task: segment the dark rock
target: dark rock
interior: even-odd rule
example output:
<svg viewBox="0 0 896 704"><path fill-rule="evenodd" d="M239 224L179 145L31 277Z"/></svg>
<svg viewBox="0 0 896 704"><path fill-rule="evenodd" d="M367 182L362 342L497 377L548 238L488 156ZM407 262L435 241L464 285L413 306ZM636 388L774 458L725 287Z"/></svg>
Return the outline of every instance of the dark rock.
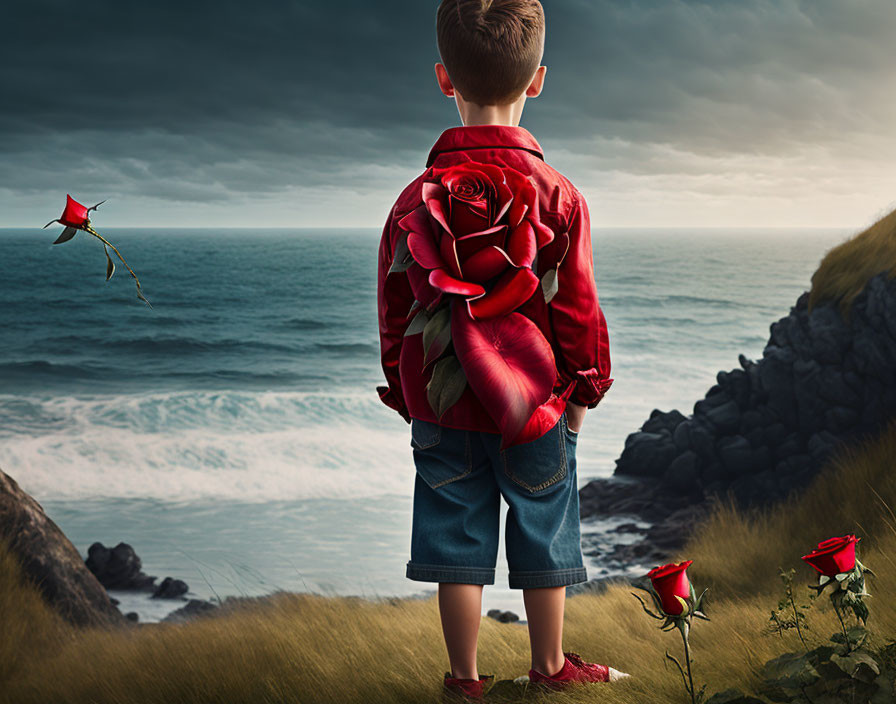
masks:
<svg viewBox="0 0 896 704"><path fill-rule="evenodd" d="M764 418L763 414L758 409L751 409L744 412L741 419L741 427L744 431L755 430L761 430Z"/></svg>
<svg viewBox="0 0 896 704"><path fill-rule="evenodd" d="M789 435L780 442L775 449L774 456L778 459L786 459L803 451L803 442L798 434L795 432Z"/></svg>
<svg viewBox="0 0 896 704"><path fill-rule="evenodd" d="M198 599L189 599L185 605L169 614L162 619L163 622L172 622L179 623L188 621L203 616L208 615L217 610L218 607L216 603Z"/></svg>
<svg viewBox="0 0 896 704"><path fill-rule="evenodd" d="M139 621L139 614L136 612L129 612L125 614L125 618L132 622L136 622L135 623Z"/></svg>
<svg viewBox="0 0 896 704"><path fill-rule="evenodd" d="M739 428L741 410L736 401L730 400L719 406L708 410L705 415L706 419L721 433L735 431Z"/></svg>
<svg viewBox="0 0 896 704"><path fill-rule="evenodd" d="M772 449L780 445L789 434L788 428L783 423L777 422L773 422L764 428L764 437L766 446Z"/></svg>
<svg viewBox="0 0 896 704"><path fill-rule="evenodd" d="M181 597L189 591L188 585L182 580L166 577L158 586L152 594L152 598L157 598L172 599Z"/></svg>
<svg viewBox="0 0 896 704"><path fill-rule="evenodd" d="M634 523L624 523L613 528L611 532L620 533L643 533L647 531L647 528L640 527Z"/></svg>
<svg viewBox="0 0 896 704"><path fill-rule="evenodd" d="M687 450L672 461L667 470L664 476L665 483L673 490L680 493L686 492L692 490L698 479L697 460L697 454L691 450Z"/></svg>
<svg viewBox="0 0 896 704"><path fill-rule="evenodd" d="M625 448L617 461L616 472L620 474L639 477L657 477L663 474L676 453L676 449L670 434L641 432L631 434L627 439Z"/></svg>
<svg viewBox="0 0 896 704"><path fill-rule="evenodd" d="M520 620L518 615L511 611L503 611L499 609L491 609L487 612L487 616L503 623L507 623L516 622Z"/></svg>
<svg viewBox="0 0 896 704"><path fill-rule="evenodd" d="M757 698L743 693L739 690L731 688L716 694L706 700L706 704L764 704L763 700Z"/></svg>
<svg viewBox="0 0 896 704"><path fill-rule="evenodd" d="M801 294L786 316L769 325L770 337L758 362L738 354L739 368L719 371L713 384L687 417L674 410L666 412L654 409L639 431L628 435L613 477L644 480L636 484L589 483L580 492L581 516L633 515L660 525L686 505L703 503L706 497L722 497L729 493L744 506L769 504L805 487L841 446L879 431L896 413L896 278L883 271L869 280L864 290L852 301L849 318L841 318L839 302L824 302L808 310L808 291ZM613 547L613 556L622 560L652 559L666 549L654 541L661 532L631 545Z"/></svg>
<svg viewBox="0 0 896 704"><path fill-rule="evenodd" d="M696 419L690 423L689 435L691 442L691 446L700 457L705 460L709 459L715 456L715 432L704 422L698 422Z"/></svg>
<svg viewBox="0 0 896 704"><path fill-rule="evenodd" d="M108 589L151 591L155 589L154 582L156 578L145 575L141 570L142 564L131 545L121 542L113 548L106 548L101 542L95 542L89 548L86 563L87 568L94 574L102 585Z"/></svg>
<svg viewBox="0 0 896 704"><path fill-rule="evenodd" d="M737 477L749 471L752 465L753 450L748 440L739 434L719 439L717 447L719 457L729 476Z"/></svg>
<svg viewBox="0 0 896 704"><path fill-rule="evenodd" d="M647 432L659 432L663 430L673 431L681 422L685 420L685 416L677 410L673 410L669 412L663 412L658 409L654 409L651 413L649 418L642 426L641 430Z"/></svg>
<svg viewBox="0 0 896 704"><path fill-rule="evenodd" d="M775 701L782 702L791 701L800 695L805 687L813 684L819 680L819 675L811 663L807 654L803 653L786 653L766 663L761 672L763 681L760 687L761 692Z"/></svg>
<svg viewBox="0 0 896 704"><path fill-rule="evenodd" d="M617 584L627 586L631 586L631 580L616 576L611 577L602 577L567 586L567 596L573 596L579 594L600 594L605 592L610 585Z"/></svg>
<svg viewBox="0 0 896 704"><path fill-rule="evenodd" d="M26 577L36 585L49 605L70 623L79 626L119 625L128 623L111 601L102 586L86 567L80 554L54 522L47 517L39 503L21 489L13 479L0 470L0 537L18 561Z"/></svg>
<svg viewBox="0 0 896 704"><path fill-rule="evenodd" d="M825 427L834 433L839 433L855 426L860 419L860 415L852 409L842 406L835 406L825 411Z"/></svg>
<svg viewBox="0 0 896 704"><path fill-rule="evenodd" d="M689 448L691 444L690 432L691 423L685 421L680 423L673 432L673 442L678 452Z"/></svg>

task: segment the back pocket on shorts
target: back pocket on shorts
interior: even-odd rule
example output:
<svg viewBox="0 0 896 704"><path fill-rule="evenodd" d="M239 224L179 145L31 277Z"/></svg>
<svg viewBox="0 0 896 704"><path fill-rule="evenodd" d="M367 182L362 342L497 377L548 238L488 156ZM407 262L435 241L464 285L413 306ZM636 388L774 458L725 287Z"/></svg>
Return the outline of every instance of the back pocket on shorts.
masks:
<svg viewBox="0 0 896 704"><path fill-rule="evenodd" d="M540 491L562 480L567 474L568 469L565 431L562 422L559 418L557 423L540 437L529 442L507 448L499 451L504 472L515 483L530 492Z"/></svg>
<svg viewBox="0 0 896 704"><path fill-rule="evenodd" d="M472 455L469 435L466 431L444 427L428 421L412 418L410 443L412 447L416 471L427 485L434 489L462 478L472 471Z"/></svg>

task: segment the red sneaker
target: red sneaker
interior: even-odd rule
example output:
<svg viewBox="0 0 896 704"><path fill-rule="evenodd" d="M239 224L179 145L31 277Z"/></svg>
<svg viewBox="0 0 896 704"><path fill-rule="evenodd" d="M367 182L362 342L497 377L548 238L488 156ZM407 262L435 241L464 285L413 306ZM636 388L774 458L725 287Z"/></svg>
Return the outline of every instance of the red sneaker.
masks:
<svg viewBox="0 0 896 704"><path fill-rule="evenodd" d="M484 697L485 692L493 682L495 676L491 674L487 675L480 674L478 680L458 678L452 678L450 672L446 672L444 676L443 695L442 700L446 703L473 701L482 701Z"/></svg>
<svg viewBox="0 0 896 704"><path fill-rule="evenodd" d="M606 665L585 662L576 652L564 652L565 659L563 667L556 673L550 676L541 673L534 669L529 669L529 679L531 683L555 690L564 689L573 683L609 682L626 675L611 668ZM614 678L610 675L619 675Z"/></svg>

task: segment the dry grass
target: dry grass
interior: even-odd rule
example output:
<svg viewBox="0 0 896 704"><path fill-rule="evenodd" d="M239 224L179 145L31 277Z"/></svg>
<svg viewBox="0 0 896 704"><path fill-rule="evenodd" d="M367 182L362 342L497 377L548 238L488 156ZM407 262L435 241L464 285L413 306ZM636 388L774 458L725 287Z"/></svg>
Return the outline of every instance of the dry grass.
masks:
<svg viewBox="0 0 896 704"><path fill-rule="evenodd" d="M887 271L889 277L896 276L896 211L893 211L870 227L829 250L812 276L808 304L809 312L817 304L827 301L838 301L841 314L848 321L852 302L872 276Z"/></svg>
<svg viewBox="0 0 896 704"><path fill-rule="evenodd" d="M62 628L33 590L20 582L9 556L0 552L0 676L6 676L6 688L0 684L0 701L109 704L192 702L381 702L398 703L438 701L441 676L447 665L440 629L436 599L384 599L380 601L282 593L214 617L183 625L163 624L116 632L93 630L74 633ZM878 645L896 635L896 609L892 584L896 583L896 521L887 506L896 506L896 479L891 468L896 453L896 420L881 437L862 449L846 452L799 498L770 511L745 515L723 505L680 556L695 560L690 574L698 587L710 586L707 608L713 621L696 623L692 633L696 681L707 683L710 692L733 686L747 689L756 683L757 667L778 653L801 648L795 634L766 635L762 633L780 594L778 567L798 567L797 591L805 594L813 572L798 559L821 539L850 532L859 533L862 560L879 574L869 580L872 614L869 624ZM552 702L667 703L686 702L678 673L664 662L664 650L680 655L678 633L661 633L624 586L613 586L603 595L580 595L568 600L564 647L632 673L631 680L544 699ZM485 619L481 622L480 669L504 679L524 675L529 666L526 627ZM808 637L817 643L827 639L838 627L826 598L810 612Z"/></svg>

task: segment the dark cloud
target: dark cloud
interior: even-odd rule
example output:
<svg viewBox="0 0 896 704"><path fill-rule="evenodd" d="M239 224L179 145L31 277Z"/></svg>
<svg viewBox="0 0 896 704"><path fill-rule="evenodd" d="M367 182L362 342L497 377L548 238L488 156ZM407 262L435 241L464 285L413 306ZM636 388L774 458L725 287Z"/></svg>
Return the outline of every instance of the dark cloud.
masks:
<svg viewBox="0 0 896 704"><path fill-rule="evenodd" d="M378 222L399 189L419 172L431 144L442 129L459 123L452 103L439 94L433 79L435 2L354 0L342 2L176 2L128 3L33 0L5 9L6 31L0 54L0 203L11 225L41 220L67 190L110 200L110 215L119 224L145 219L164 200L168 217L206 221L231 208L273 224L330 222L341 188L352 197L338 210L345 223ZM780 0L634 1L544 0L548 21L546 91L527 106L523 124L535 133L553 161L585 189L613 199L627 190L666 200L680 183L713 199L805 188L807 169L825 191L853 196L860 187L852 173L890 174L896 145L891 129L896 113L893 36L896 32L896 9L891 0ZM870 204L896 185L891 177L874 180L879 191L865 194ZM295 202L304 204L284 216L276 212Z"/></svg>

